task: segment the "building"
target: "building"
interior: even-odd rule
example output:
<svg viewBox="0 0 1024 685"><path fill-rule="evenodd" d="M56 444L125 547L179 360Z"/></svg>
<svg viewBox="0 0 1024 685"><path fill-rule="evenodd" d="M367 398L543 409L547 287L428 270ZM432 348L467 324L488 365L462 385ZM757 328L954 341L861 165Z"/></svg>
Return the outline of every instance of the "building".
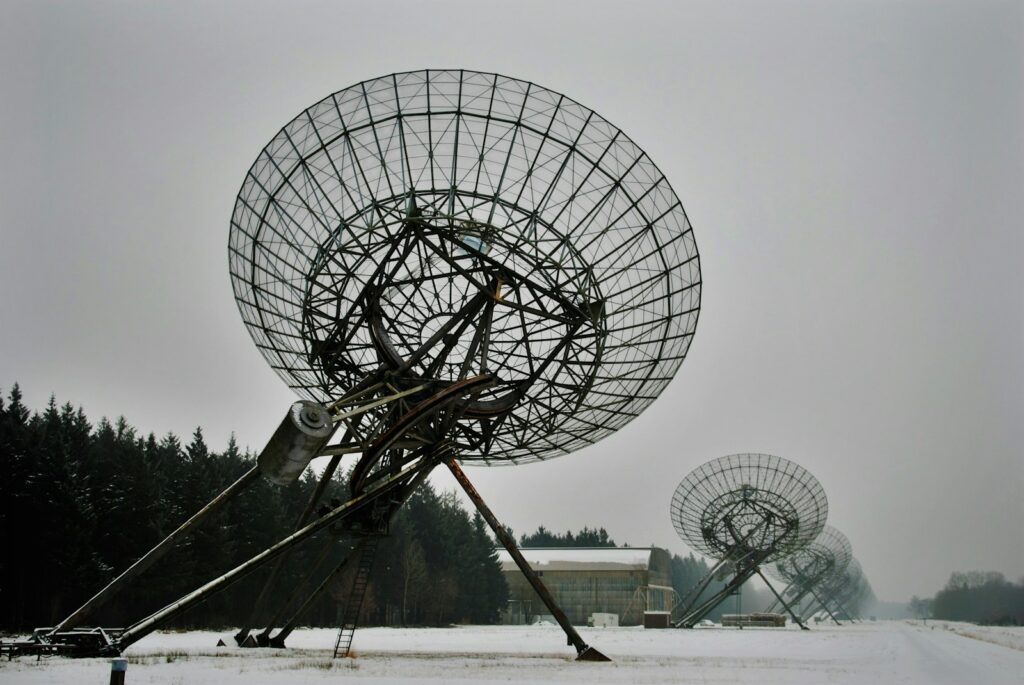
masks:
<svg viewBox="0 0 1024 685"><path fill-rule="evenodd" d="M522 548L521 552L543 581L571 622L576 625L586 625L594 613L616 613L620 625L642 625L644 611L671 611L676 596L671 586L671 557L667 550L655 547L647 548ZM509 608L502 616L505 623L528 623L549 613L507 552L499 548L498 555L509 589Z"/></svg>

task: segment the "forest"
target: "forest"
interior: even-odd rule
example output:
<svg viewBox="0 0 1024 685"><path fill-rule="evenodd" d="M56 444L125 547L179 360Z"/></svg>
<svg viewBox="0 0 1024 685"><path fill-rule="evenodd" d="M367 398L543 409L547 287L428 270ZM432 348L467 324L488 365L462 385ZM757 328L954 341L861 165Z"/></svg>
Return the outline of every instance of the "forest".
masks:
<svg viewBox="0 0 1024 685"><path fill-rule="evenodd" d="M141 434L123 418L92 423L81 408L52 399L37 413L26 407L17 384L0 401L0 546L0 631L21 631L57 623L252 466L256 455L240 449L232 435L223 451L212 450L198 427L186 443L174 435ZM427 481L402 508L380 544L361 619L364 625L437 625L496 622L509 594L488 528L477 512L470 514L454 492L437 492ZM311 470L296 482L281 488L261 478L97 613L95 622L116 627L146 615L254 555L291 532L316 482ZM269 571L263 568L190 610L170 626L184 628L218 628L248 624L252 603ZM324 577L348 549L347 544L315 537L297 550L279 576L280 587L295 588L313 567ZM543 526L519 539L523 546L616 547L603 526L556 534ZM681 598L709 571L705 560L692 556L672 556L672 584ZM302 625L337 626L338 600L317 602L302 618ZM751 610L767 602L767 591L744 590L743 605ZM342 500L346 494L345 474L337 475L325 499ZM345 577L327 589L331 600L344 598ZM711 619L736 608L732 601L718 606ZM713 581L707 592L714 593L721 585Z"/></svg>
<svg viewBox="0 0 1024 685"><path fill-rule="evenodd" d="M563 534L554 533L548 530L544 526L540 526L534 533L521 536L519 543L521 547L618 547L604 528L593 528L585 527L575 534L570 530Z"/></svg>
<svg viewBox="0 0 1024 685"><path fill-rule="evenodd" d="M21 390L16 385L0 403L0 549L0 630L19 631L57 623L253 465L255 456L240 450L232 436L223 452L212 451L198 427L186 444L174 435L141 435L122 418L91 423L82 409L52 399L42 412L32 412L23 403ZM366 625L441 625L455 623L493 623L507 600L507 589L488 529L478 514L470 515L453 493L437 493L428 483L417 491L393 522L389 536L381 541L362 615ZM94 619L101 625L118 626L139 618L258 553L292 531L316 482L309 470L301 480L282 488L259 478L234 501L99 611ZM174 627L217 627L244 625L267 572L264 568L185 613ZM283 588L296 586L326 547L317 535L295 553L279 578ZM337 602L326 601L315 604L301 622L305 625L337 625ZM331 540L321 575L338 563L346 545ZM325 497L338 500L345 495L344 477L338 476ZM328 591L337 600L345 585L341 581Z"/></svg>
<svg viewBox="0 0 1024 685"><path fill-rule="evenodd" d="M953 572L945 587L932 598L923 599L915 596L910 602L909 607L912 614L919 617L997 625L1024 625L1024 577L1015 583L1007 580L1002 573L991 571Z"/></svg>

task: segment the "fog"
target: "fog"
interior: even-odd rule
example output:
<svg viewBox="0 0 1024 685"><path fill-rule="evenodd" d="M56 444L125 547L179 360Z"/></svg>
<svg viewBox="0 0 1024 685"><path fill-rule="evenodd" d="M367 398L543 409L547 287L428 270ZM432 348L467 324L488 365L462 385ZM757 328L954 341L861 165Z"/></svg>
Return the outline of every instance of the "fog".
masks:
<svg viewBox="0 0 1024 685"><path fill-rule="evenodd" d="M846 533L879 598L901 599L938 590L953 570L988 569L1024 576L1024 427L1024 243L1020 226L1024 165L1022 132L1024 11L1019 3L958 2L512 3L85 3L7 2L0 5L0 388L21 382L29 405L41 409L49 395L84 406L91 418L123 415L142 431L186 435L201 424L213 448L222 449L233 430L242 444L261 448L293 398L248 338L232 298L227 269L227 224L242 177L259 151L282 125L322 96L365 79L401 70L450 67L502 72L565 93L618 125L647 152L670 180L694 225L704 279L701 317L689 355L669 388L640 418L592 448L542 464L468 471L496 513L516 531L604 526L617 541L685 551L667 516L675 484L702 461L733 452L769 452L796 461L818 476L830 499L830 523Z"/></svg>

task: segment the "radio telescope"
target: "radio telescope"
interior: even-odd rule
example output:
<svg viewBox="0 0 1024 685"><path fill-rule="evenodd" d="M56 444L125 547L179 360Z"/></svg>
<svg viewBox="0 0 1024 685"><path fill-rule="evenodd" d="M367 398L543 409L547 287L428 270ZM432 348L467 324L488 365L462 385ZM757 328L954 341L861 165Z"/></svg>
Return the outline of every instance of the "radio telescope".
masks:
<svg viewBox="0 0 1024 685"><path fill-rule="evenodd" d="M821 598L817 587L828 578L844 572L852 557L851 545L845 535L830 525L826 525L814 541L790 555L775 562L766 568L769 575L782 580L788 584L780 594L790 606L799 607L804 600L809 597L820 602ZM777 599L766 611L772 612L783 608L783 602ZM834 615L826 609L834 621L838 623Z"/></svg>
<svg viewBox="0 0 1024 685"><path fill-rule="evenodd" d="M735 454L712 460L695 469L679 484L672 498L670 513L676 531L688 546L717 561L706 576L681 601L681 617L676 623L677 627L692 627L755 574L761 577L797 623L804 627L797 616L760 571L761 566L789 555L806 546L819 535L825 524L828 508L826 496L818 481L799 465L776 456L764 454ZM706 599L701 596L716 576L724 573L730 576L721 590Z"/></svg>
<svg viewBox="0 0 1024 685"><path fill-rule="evenodd" d="M158 560L171 545L261 475L281 485L293 481L318 455L331 457L294 534L224 575L121 631L75 642L93 653L119 652L181 612L255 569L273 562L269 580L254 604L252 621L235 636L241 645L281 645L310 603L336 578L353 576L334 655L348 654L379 539L400 506L435 467L443 464L452 471L584 658L604 658L583 642L471 484L457 462L499 465L553 458L584 448L626 425L660 395L686 356L698 319L701 288L699 257L686 213L664 175L631 139L597 113L563 95L526 81L468 70L424 70L373 78L327 96L287 123L260 152L241 185L230 223L229 266L233 291L244 323L265 360L300 397L259 457L259 464L42 639L56 644L107 598ZM339 545L338 534L356 543L341 567L309 570L307 596L283 597L274 582L283 559L296 545L329 528L321 537L323 546ZM350 481L351 499L312 517L328 483L346 454L358 455Z"/></svg>
<svg viewBox="0 0 1024 685"><path fill-rule="evenodd" d="M831 573L821 581L819 592L805 608L804 615L809 616L819 611L825 611L838 623L837 616L853 622L858 617L860 604L871 596L870 586L865 577L861 566L856 558L851 558L845 569Z"/></svg>
<svg viewBox="0 0 1024 685"><path fill-rule="evenodd" d="M387 374L403 389L428 383L438 388L475 375L488 376L492 383L469 401L446 435L462 462L528 462L571 452L609 435L643 411L665 387L686 354L697 321L700 287L698 255L685 211L663 175L634 143L600 116L560 94L523 81L468 71L419 71L367 81L325 98L292 120L261 152L242 185L232 218L229 264L235 296L248 330L267 361L300 396L322 403L333 403Z"/></svg>

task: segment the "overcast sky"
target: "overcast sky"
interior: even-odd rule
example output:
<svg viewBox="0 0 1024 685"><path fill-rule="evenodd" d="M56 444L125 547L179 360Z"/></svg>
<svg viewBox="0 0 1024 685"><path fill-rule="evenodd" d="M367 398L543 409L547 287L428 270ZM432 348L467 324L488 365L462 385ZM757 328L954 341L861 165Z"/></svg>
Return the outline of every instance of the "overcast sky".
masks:
<svg viewBox="0 0 1024 685"><path fill-rule="evenodd" d="M469 472L499 517L514 528L605 526L617 541L686 551L668 520L669 501L677 482L703 461L733 452L765 451L799 462L818 477L830 498L830 523L846 533L879 597L900 600L937 591L953 570L989 569L1024 576L1024 241L1021 229L1024 12L1020 3L941 2L477 2L18 3L0 4L0 388L20 381L31 406L41 409L50 393L84 407L92 418L122 415L144 432L188 434L200 424L213 448L222 449L233 430L242 444L261 448L293 398L252 345L231 296L226 247L230 212L243 177L256 155L284 123L329 93L378 75L419 68L462 68L505 73L565 93L620 126L665 172L693 221L704 277L702 312L690 353L668 390L639 419L594 447L550 462Z"/></svg>

